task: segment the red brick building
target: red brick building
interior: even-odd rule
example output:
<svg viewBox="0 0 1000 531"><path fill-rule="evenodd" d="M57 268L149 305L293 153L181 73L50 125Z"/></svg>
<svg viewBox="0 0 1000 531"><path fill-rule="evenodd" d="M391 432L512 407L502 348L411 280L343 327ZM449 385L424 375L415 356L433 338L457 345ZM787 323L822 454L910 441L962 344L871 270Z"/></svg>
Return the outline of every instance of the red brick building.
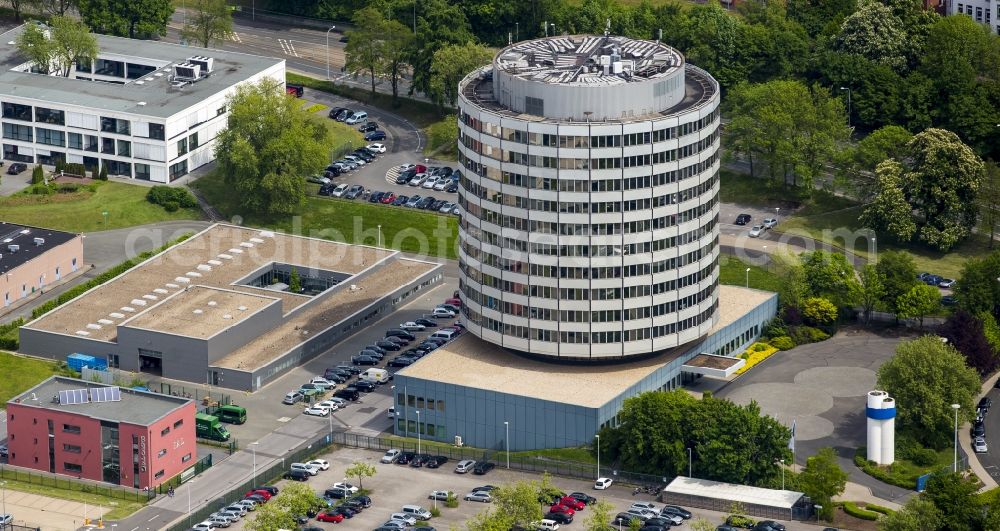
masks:
<svg viewBox="0 0 1000 531"><path fill-rule="evenodd" d="M189 399L104 385L66 377L54 376L7 402L9 464L16 466L136 488L153 488L195 464L197 457L195 426L196 403Z"/></svg>

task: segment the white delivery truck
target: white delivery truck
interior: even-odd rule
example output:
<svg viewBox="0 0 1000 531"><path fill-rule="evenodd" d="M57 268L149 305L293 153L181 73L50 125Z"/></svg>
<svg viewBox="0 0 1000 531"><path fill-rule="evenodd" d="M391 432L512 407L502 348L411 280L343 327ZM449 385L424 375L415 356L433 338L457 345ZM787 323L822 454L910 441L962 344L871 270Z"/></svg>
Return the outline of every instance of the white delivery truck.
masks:
<svg viewBox="0 0 1000 531"><path fill-rule="evenodd" d="M369 381L378 384L383 384L389 381L389 374L386 369L370 368L359 375L359 379Z"/></svg>

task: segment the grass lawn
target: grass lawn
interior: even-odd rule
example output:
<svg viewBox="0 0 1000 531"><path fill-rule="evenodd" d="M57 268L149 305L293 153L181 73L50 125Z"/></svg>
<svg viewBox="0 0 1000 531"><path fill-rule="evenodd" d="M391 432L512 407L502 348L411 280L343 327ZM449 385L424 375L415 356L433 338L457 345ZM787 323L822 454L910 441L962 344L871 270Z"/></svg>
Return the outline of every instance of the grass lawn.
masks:
<svg viewBox="0 0 1000 531"><path fill-rule="evenodd" d="M720 258L720 284L743 286L747 286L747 267L751 269L749 276L749 288L775 292L780 291L783 280L777 273L778 265L772 264L766 268L746 263L736 258L723 254Z"/></svg>
<svg viewBox="0 0 1000 531"><path fill-rule="evenodd" d="M596 458L590 451L590 449L582 447L571 447L567 448L560 448L546 449L518 452L511 452L511 459L533 459L551 461L559 461L577 463L596 464Z"/></svg>
<svg viewBox="0 0 1000 531"><path fill-rule="evenodd" d="M323 111L329 109L329 107L323 104L319 103L315 103L304 109L305 112L314 113L318 113Z"/></svg>
<svg viewBox="0 0 1000 531"><path fill-rule="evenodd" d="M0 351L0 374L5 375L0 380L0 403L5 403L12 398L37 384L50 376L64 374L57 363L21 356L6 352Z"/></svg>
<svg viewBox="0 0 1000 531"><path fill-rule="evenodd" d="M212 173L197 180L191 185L203 193L207 201L217 208L227 219L240 214L245 224L349 243L376 245L378 234L377 226L381 224L383 246L423 255L432 258L457 259L457 217L358 201L322 198L316 196L317 186L309 186L306 203L297 216L266 216L243 213L220 174Z"/></svg>
<svg viewBox="0 0 1000 531"><path fill-rule="evenodd" d="M333 144L330 150L338 157L348 153L362 146L366 145L363 135L355 127L329 119L325 116L319 116L327 128L331 133Z"/></svg>
<svg viewBox="0 0 1000 531"><path fill-rule="evenodd" d="M86 232L120 228L163 221L201 219L201 212L197 209L181 209L172 213L145 200L148 187L114 182L95 183L97 191L91 191L84 186L78 192L47 195L34 195L22 192L6 198L0 198L0 212L5 221L73 232ZM109 212L106 225L104 221L103 210Z"/></svg>
<svg viewBox="0 0 1000 531"><path fill-rule="evenodd" d="M822 190L814 190L810 196L804 188L790 188L775 183L769 179L753 177L748 175L727 170L720 170L720 201L751 207L772 209L780 206L782 216L791 215L793 211L798 215L811 215L848 208L857 205L855 201L832 194Z"/></svg>
<svg viewBox="0 0 1000 531"><path fill-rule="evenodd" d="M953 456L951 447L936 451L936 457L933 464L926 466L920 466L907 459L903 459L897 456L893 464L886 466L879 466L869 462L862 470L873 477L888 483L906 488L915 488L918 476L950 468L952 464ZM858 464L859 458L863 463L866 456L866 447L859 447L856 451L854 463Z"/></svg>
<svg viewBox="0 0 1000 531"><path fill-rule="evenodd" d="M135 494L126 499L96 492L85 492L78 490L83 484L70 482L61 478L56 478L54 487L51 476L45 478L45 484L39 484L39 475L34 475L33 482L28 480L28 474L10 469L6 469L0 476L6 484L7 489L40 495L58 499L80 502L84 502L92 506L99 506L112 509L104 516L104 520L118 520L126 517L142 508L145 504L135 500ZM101 487L86 486L90 488L107 491Z"/></svg>

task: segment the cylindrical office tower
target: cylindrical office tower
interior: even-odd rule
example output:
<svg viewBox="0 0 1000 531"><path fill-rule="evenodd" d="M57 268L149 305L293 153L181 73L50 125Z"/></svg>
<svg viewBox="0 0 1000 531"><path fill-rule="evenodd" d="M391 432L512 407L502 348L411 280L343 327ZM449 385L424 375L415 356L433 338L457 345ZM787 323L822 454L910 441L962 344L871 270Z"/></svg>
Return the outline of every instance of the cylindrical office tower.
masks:
<svg viewBox="0 0 1000 531"><path fill-rule="evenodd" d="M555 37L518 43L500 51L491 65L468 75L459 85L459 156L463 174L460 181L460 278L463 295L462 320L473 334L509 349L538 356L585 361L607 361L662 352L704 337L718 320L719 86L709 73L686 63L679 52L658 42L604 35Z"/></svg>

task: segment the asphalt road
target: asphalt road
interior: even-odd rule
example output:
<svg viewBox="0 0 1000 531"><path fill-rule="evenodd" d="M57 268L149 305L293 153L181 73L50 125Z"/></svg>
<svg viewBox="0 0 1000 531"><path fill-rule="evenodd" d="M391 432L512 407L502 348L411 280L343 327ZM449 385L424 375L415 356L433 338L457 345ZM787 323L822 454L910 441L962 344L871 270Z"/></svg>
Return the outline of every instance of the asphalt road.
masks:
<svg viewBox="0 0 1000 531"><path fill-rule="evenodd" d="M988 452L984 453L978 454L978 459L989 475L1000 483L1000 410L995 410L991 408L991 411L986 415L985 424ZM993 401L995 407L1000 406L1000 390L993 388L987 394ZM970 423L966 428L972 428Z"/></svg>

